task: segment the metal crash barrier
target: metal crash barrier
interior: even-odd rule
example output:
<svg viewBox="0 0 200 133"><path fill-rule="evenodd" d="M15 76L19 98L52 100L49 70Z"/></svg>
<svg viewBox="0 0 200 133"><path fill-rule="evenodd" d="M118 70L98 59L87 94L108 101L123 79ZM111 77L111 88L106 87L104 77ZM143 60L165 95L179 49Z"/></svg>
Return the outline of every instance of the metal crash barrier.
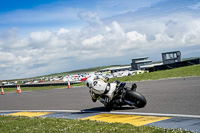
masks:
<svg viewBox="0 0 200 133"><path fill-rule="evenodd" d="M21 87L39 87L52 86L68 86L68 83L48 83L46 84L20 84ZM8 88L15 88L18 86L16 85L1 85L1 87ZM76 83L70 83L71 85Z"/></svg>

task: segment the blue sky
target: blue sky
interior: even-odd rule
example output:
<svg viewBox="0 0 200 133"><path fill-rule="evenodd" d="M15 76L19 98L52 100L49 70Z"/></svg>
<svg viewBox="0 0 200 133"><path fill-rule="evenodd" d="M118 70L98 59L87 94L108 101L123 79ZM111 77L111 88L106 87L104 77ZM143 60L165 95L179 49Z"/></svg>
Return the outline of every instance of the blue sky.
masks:
<svg viewBox="0 0 200 133"><path fill-rule="evenodd" d="M152 61L160 61L162 52L181 50L183 58L194 57L199 57L200 47L200 0L153 0L149 1L145 0L95 0L37 0L31 1L19 0L17 1L11 0L0 1L0 79L9 79L26 78L41 75L99 66L121 64L130 64L132 58L144 56L148 56Z"/></svg>

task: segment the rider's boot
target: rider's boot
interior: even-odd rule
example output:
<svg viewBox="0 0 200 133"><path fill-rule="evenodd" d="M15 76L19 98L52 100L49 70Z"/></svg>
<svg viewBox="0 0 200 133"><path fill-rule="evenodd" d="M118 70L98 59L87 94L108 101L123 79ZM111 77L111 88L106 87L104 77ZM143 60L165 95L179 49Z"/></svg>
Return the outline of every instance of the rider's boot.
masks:
<svg viewBox="0 0 200 133"><path fill-rule="evenodd" d="M118 102L121 103L123 102L125 95L126 91L124 90L123 90L121 95L119 95L119 97Z"/></svg>
<svg viewBox="0 0 200 133"><path fill-rule="evenodd" d="M98 100L94 98L93 99L92 97L92 101L95 102Z"/></svg>
<svg viewBox="0 0 200 133"><path fill-rule="evenodd" d="M137 86L134 82L134 84L132 84L131 91L136 91Z"/></svg>
<svg viewBox="0 0 200 133"><path fill-rule="evenodd" d="M108 97L105 97L105 102L107 103L111 102L110 101Z"/></svg>
<svg viewBox="0 0 200 133"><path fill-rule="evenodd" d="M121 98L119 100L118 98L115 102L118 104L122 104L123 102Z"/></svg>

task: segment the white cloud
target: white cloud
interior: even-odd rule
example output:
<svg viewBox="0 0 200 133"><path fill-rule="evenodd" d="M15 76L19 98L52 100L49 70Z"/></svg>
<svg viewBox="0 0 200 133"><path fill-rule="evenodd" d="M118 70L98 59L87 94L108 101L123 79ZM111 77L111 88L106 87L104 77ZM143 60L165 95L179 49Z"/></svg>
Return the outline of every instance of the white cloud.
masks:
<svg viewBox="0 0 200 133"><path fill-rule="evenodd" d="M27 38L19 36L18 29L14 28L6 32L0 33L0 58L1 62L0 67L2 78L10 78L29 77L51 73L71 70L82 67L83 65L89 67L88 64L99 65L108 65L102 63L109 62L112 64L120 64L125 59L127 59L127 64L131 63L130 59L139 56L151 56L156 55L156 61L161 59L160 53L172 50L183 50L182 52L187 51L187 55L192 55L192 51L200 51L200 19L196 17L196 13L190 12L182 12L166 13L164 16L160 13L158 8L154 7L155 8L142 9L137 12L131 12L104 19L100 19L97 13L93 11L85 11L76 14L84 21L88 23L88 26L78 31L64 28L58 28L58 30L49 30L49 29L37 31L32 31ZM151 11L152 14L146 14L146 11ZM114 63L113 59L118 60Z"/></svg>
<svg viewBox="0 0 200 133"><path fill-rule="evenodd" d="M112 29L106 26L105 28L107 32L110 32L111 30Z"/></svg>
<svg viewBox="0 0 200 133"><path fill-rule="evenodd" d="M112 22L113 29L112 30L116 33L118 33L123 34L124 32L123 28L115 21Z"/></svg>
<svg viewBox="0 0 200 133"><path fill-rule="evenodd" d="M38 72L39 70L41 74L58 70L60 66L63 70L66 67L71 67L79 64L72 64L69 66L71 59L76 60L82 62L82 61L103 60L108 60L112 58L116 58L124 56L128 54L132 53L132 57L138 56L142 55L145 56L158 50L165 50L168 46L172 47L177 48L181 46L199 45L199 24L197 20L186 23L191 27L183 29L181 35L176 33L172 28L169 32L169 26L173 27L173 23L171 24L168 23L166 27L162 27L160 31L157 29L158 34L154 34L154 39L147 40L148 36L144 32L142 33L138 30L132 30L126 31L116 20L107 25L101 25L96 33L94 32L89 32L92 28L88 28L88 32L85 31L86 29L79 32L75 32L62 28L57 31L53 32L47 30L45 31L31 32L29 39L25 39L18 37L10 41L15 34L6 34L12 36L11 39L5 40L1 37L0 41L1 46L6 45L11 48L6 52L2 52L6 47L2 47L0 50L1 54L0 58L5 64L0 66L1 69L5 69L5 72L9 70L11 73L15 73L17 74L21 73L22 77L39 75ZM181 28L180 26L180 22L177 20L175 26ZM152 22L149 26L156 26ZM159 23L163 23L165 26L165 20ZM20 47L23 47L24 49L18 49ZM18 50L14 50L16 47ZM194 24L192 26L189 24ZM14 44L9 44L11 42ZM181 24L183 26L185 24ZM174 28L175 30L178 28Z"/></svg>
<svg viewBox="0 0 200 133"><path fill-rule="evenodd" d="M3 48L22 48L28 46L28 40L25 38L20 38L18 34L18 30L17 28L13 28L9 30L5 32L4 31L1 35L0 33L0 46Z"/></svg>
<svg viewBox="0 0 200 133"><path fill-rule="evenodd" d="M4 52L0 51L0 55L1 63L3 63L14 62L16 58L17 57L13 54L9 52Z"/></svg>
<svg viewBox="0 0 200 133"><path fill-rule="evenodd" d="M78 14L79 18L89 23L91 27L92 26L101 26L103 24L100 19L96 12L87 11L83 11Z"/></svg>
<svg viewBox="0 0 200 133"><path fill-rule="evenodd" d="M58 36L61 35L69 33L69 30L68 30L64 28L60 28L60 29L57 33Z"/></svg>
<svg viewBox="0 0 200 133"><path fill-rule="evenodd" d="M102 43L103 37L100 33L99 35L97 35L88 39L83 40L82 44L84 45L82 46L88 46L95 45L99 43Z"/></svg>
<svg viewBox="0 0 200 133"><path fill-rule="evenodd" d="M190 23L188 25L188 30L184 32L183 37L182 35L182 40L181 40L183 43L184 44L187 46L198 45L200 44L200 19L195 19L197 20L190 21Z"/></svg>
<svg viewBox="0 0 200 133"><path fill-rule="evenodd" d="M155 42L161 43L166 42L170 43L168 42L172 41L174 40L167 35L163 34L156 34L155 37Z"/></svg>
<svg viewBox="0 0 200 133"><path fill-rule="evenodd" d="M147 42L146 41L146 35L144 34L145 35L140 34L136 31L130 31L132 32L128 32L127 35L127 39L134 42L135 41Z"/></svg>
<svg viewBox="0 0 200 133"><path fill-rule="evenodd" d="M42 43L48 41L49 41L52 36L52 33L51 32L46 30L47 31L41 32L34 32L30 33L30 39L37 43Z"/></svg>

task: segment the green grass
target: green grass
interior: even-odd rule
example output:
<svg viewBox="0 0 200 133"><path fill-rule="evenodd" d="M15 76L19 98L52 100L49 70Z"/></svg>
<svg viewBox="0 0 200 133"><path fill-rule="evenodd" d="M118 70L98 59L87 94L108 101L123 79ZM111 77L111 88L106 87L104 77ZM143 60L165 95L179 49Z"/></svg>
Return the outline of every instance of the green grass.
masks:
<svg viewBox="0 0 200 133"><path fill-rule="evenodd" d="M66 132L69 133L99 133L97 132L104 133L155 133L172 133L170 132L177 133L189 133L189 131L186 131L178 129L165 129L157 127L151 126L146 126L136 127L132 125L128 124L114 123L109 123L96 121L82 120L75 120L60 118L52 118L32 117L33 118L18 116L0 116L0 132L3 133L14 133L12 132L19 133L23 132L26 133L30 132L33 133L47 133L45 132L51 133L49 132L56 133Z"/></svg>
<svg viewBox="0 0 200 133"><path fill-rule="evenodd" d="M166 79L170 78L185 77L196 76L200 76L200 65L192 65L194 66L189 66L183 67L172 69L160 71L158 71L147 73L136 75L129 76L125 77L116 78L110 79L110 82L117 80L122 81L138 81L151 80Z"/></svg>

